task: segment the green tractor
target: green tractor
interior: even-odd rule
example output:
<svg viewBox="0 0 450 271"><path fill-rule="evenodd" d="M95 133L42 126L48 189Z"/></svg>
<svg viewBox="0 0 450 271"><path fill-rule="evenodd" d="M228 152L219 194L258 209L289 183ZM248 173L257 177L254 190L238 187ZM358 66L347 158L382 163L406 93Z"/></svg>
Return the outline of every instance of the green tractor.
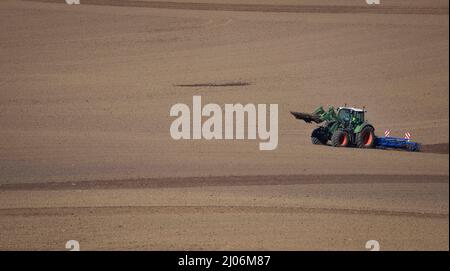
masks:
<svg viewBox="0 0 450 271"><path fill-rule="evenodd" d="M312 114L301 113L297 112L290 112L297 119L303 120L308 123L314 122L318 124L323 123L323 124L312 131L311 138L313 144L321 144L326 145L330 140L333 147L342 147L355 146L361 148L375 148L376 139L373 126L365 120L365 109L346 107L338 107L336 111L334 107L330 107L327 112L321 107L317 108Z"/></svg>

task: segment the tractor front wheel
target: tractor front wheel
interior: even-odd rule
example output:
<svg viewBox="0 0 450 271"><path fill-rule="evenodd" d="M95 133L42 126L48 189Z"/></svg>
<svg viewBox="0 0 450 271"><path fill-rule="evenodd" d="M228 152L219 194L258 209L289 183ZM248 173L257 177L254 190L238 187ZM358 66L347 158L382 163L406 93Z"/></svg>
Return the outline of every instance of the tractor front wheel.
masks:
<svg viewBox="0 0 450 271"><path fill-rule="evenodd" d="M313 144L318 145L326 145L326 144L328 140L326 132L324 128L323 127L319 127L319 128L314 129L311 135L311 140Z"/></svg>
<svg viewBox="0 0 450 271"><path fill-rule="evenodd" d="M337 147L347 147L349 144L349 140L350 142L349 136L346 131L342 130L336 130L333 134L331 140L331 142L332 146Z"/></svg>
<svg viewBox="0 0 450 271"><path fill-rule="evenodd" d="M374 128L370 126L367 126L363 128L360 133L357 134L356 139L356 143L357 147L362 148L373 148L375 145L375 139Z"/></svg>

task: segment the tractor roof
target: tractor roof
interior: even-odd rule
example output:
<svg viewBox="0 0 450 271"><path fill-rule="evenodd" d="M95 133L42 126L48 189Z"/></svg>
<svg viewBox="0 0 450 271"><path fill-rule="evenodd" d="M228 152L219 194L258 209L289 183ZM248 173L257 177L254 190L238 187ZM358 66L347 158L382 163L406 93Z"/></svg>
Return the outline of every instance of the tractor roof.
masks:
<svg viewBox="0 0 450 271"><path fill-rule="evenodd" d="M338 110L345 109L351 110L357 112L366 112L364 111L366 110L352 107L338 107Z"/></svg>

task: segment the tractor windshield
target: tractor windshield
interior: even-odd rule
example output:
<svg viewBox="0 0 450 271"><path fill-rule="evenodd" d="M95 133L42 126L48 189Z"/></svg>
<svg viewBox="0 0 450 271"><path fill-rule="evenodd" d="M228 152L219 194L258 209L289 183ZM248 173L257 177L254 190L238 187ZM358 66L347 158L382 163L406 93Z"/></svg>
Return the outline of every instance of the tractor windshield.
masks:
<svg viewBox="0 0 450 271"><path fill-rule="evenodd" d="M351 114L350 110L346 109L342 109L340 110L339 110L338 114L338 118L343 121L346 122L350 121L351 119Z"/></svg>

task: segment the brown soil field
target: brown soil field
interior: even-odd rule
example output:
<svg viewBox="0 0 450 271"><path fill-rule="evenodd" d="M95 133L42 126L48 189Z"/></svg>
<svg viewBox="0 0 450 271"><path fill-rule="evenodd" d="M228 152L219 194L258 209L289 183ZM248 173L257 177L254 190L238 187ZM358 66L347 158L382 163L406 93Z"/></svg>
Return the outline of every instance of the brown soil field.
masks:
<svg viewBox="0 0 450 271"><path fill-rule="evenodd" d="M374 239L380 242L381 250L448 250L449 162L448 146L449 138L449 40L448 1L436 0L384 1L378 6L367 6L363 0L303 0L184 0L158 1L81 0L81 5L66 5L63 0L4 0L0 5L0 250L65 250L66 240L78 240L83 250L365 250L365 242ZM193 95L202 95L202 103L279 104L279 147L273 151L260 151L256 140L172 140L169 130L173 117L168 116L171 105L178 103L192 104ZM380 135L389 128L396 137L410 131L414 140L423 144L423 152L368 150L311 145L309 136L314 125L299 122L290 115L290 111L312 112L317 106L344 105L367 108L367 117Z"/></svg>

